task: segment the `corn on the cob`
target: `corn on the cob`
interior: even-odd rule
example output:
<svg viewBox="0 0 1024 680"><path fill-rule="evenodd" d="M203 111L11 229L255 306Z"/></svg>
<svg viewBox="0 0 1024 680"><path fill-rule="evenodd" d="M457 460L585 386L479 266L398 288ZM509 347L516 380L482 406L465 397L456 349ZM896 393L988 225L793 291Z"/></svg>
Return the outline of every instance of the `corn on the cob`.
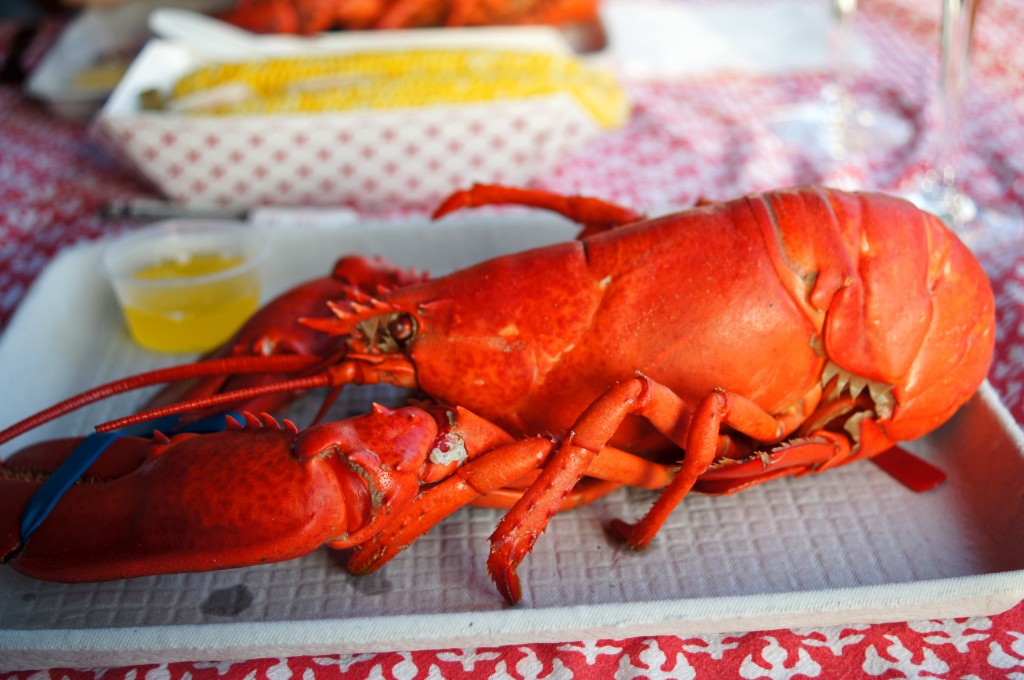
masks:
<svg viewBox="0 0 1024 680"><path fill-rule="evenodd" d="M566 91L603 127L620 126L628 113L626 98L614 78L608 73L586 67L574 58L546 53L465 49L459 50L425 49L400 52L378 52L274 58L269 60L207 65L181 79L174 88L173 99L181 109L210 114L318 113L362 109L400 108L544 96Z"/></svg>

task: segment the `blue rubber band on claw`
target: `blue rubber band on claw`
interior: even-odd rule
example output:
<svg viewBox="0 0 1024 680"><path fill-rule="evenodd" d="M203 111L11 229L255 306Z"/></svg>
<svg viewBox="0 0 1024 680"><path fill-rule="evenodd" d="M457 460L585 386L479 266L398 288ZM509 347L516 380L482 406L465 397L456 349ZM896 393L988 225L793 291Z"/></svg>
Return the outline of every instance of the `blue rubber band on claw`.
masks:
<svg viewBox="0 0 1024 680"><path fill-rule="evenodd" d="M95 433L85 438L68 457L40 487L33 495L23 510L20 527L22 543L26 542L31 535L49 514L66 491L78 481L84 473L110 444L122 435L118 433Z"/></svg>
<svg viewBox="0 0 1024 680"><path fill-rule="evenodd" d="M90 434L82 441L31 497L23 510L20 525L21 543L25 543L50 513L63 496L84 474L99 457L116 439L127 436L150 436L157 430L179 433L211 433L225 430L229 416L237 420L243 418L238 413L227 412L178 427L179 417L170 416L124 428L115 432Z"/></svg>

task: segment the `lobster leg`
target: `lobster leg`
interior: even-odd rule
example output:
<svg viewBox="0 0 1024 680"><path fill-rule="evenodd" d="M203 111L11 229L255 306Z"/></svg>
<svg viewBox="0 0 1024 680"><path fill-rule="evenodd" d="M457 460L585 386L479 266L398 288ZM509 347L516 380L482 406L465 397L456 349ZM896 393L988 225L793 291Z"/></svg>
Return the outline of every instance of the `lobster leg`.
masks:
<svg viewBox="0 0 1024 680"><path fill-rule="evenodd" d="M729 463L710 470L700 477L694 485L694 490L711 495L729 495L778 478L824 471L830 462L847 461L851 451L850 443L845 436L830 432L820 431L807 438L802 438L794 443L775 447L772 451L752 454L746 460Z"/></svg>
<svg viewBox="0 0 1024 680"><path fill-rule="evenodd" d="M639 221L644 217L627 208L595 198L578 196L566 196L549 192L492 185L477 184L469 189L456 192L447 198L433 213L433 220L455 211L466 208L505 204L516 205L545 209L559 214L584 226L580 238Z"/></svg>
<svg viewBox="0 0 1024 680"><path fill-rule="evenodd" d="M564 500L559 510L569 510L581 508L621 488L623 484L602 479L595 479L585 478L578 483ZM507 488L503 487L488 492L471 501L470 506L479 507L510 510L521 498L526 488Z"/></svg>
<svg viewBox="0 0 1024 680"><path fill-rule="evenodd" d="M560 510L568 510L582 507L604 496L622 486L650 489L664 488L675 474L675 466L667 466L633 454L610 447L604 447L587 468L587 479L581 480L563 501ZM472 506L511 509L522 497L528 487L535 481L542 469L537 468L533 473L502 487L491 490L470 502Z"/></svg>
<svg viewBox="0 0 1024 680"><path fill-rule="evenodd" d="M546 464L557 444L546 437L533 437L500 446L462 466L451 476L423 492L405 508L398 512L380 533L356 546L348 563L349 570L356 574L365 574L378 569L438 523L459 509L493 493L503 491L505 486ZM563 498L558 510L566 510L579 507L624 485L653 489L664 488L674 476L674 466L662 465L613 448L603 448L593 458L585 473L594 479L582 481ZM518 501L523 492L511 490L506 500Z"/></svg>
<svg viewBox="0 0 1024 680"><path fill-rule="evenodd" d="M783 418L775 418L744 397L718 390L704 397L693 411L669 389L645 377L641 376L611 387L587 409L574 425L536 481L499 524L493 535L488 570L505 600L513 604L522 598L516 567L529 552L566 495L585 473L599 450L606 444L628 414L642 415L686 451L679 471L645 518L635 525L617 523L612 527L621 533L630 545L638 549L647 545L670 513L712 463L718 450L718 435L723 424L764 443L780 440L793 425Z"/></svg>
<svg viewBox="0 0 1024 680"><path fill-rule="evenodd" d="M552 450L551 442L540 438L533 438L501 446L461 467L455 474L414 499L404 512L397 515L380 533L356 546L347 566L351 572L358 575L374 571L407 547L413 541L449 515L470 502L480 494L514 480L540 464Z"/></svg>

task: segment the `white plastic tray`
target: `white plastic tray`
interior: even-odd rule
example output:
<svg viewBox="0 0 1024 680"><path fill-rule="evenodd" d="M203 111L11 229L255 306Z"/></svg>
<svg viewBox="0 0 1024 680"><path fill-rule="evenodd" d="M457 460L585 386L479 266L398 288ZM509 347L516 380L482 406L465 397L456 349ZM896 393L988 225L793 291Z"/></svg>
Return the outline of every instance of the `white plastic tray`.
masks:
<svg viewBox="0 0 1024 680"><path fill-rule="evenodd" d="M638 517L654 498L649 492L623 491L582 510L558 516L523 565L524 601L515 608L505 607L485 574L487 539L501 513L472 508L453 515L375 575L352 578L330 552L322 548L299 560L253 568L77 585L38 582L0 567L0 667L105 666L127 663L426 648L472 647L529 642L631 637L652 634L690 634L993 614L1024 600L1024 439L987 385L946 427L909 447L948 472L950 481L931 493L912 494L869 463L850 465L813 478L779 480L727 498L690 496L647 551L638 555L609 541L601 527L612 517ZM123 329L112 294L98 273L99 248L89 245L63 254L42 275L0 340L0 370L5 386L0 421L5 425L78 390L112 377L179 360L134 348ZM509 214L452 219L429 225L414 221L275 233L268 293L329 267L336 253L383 253L401 265L418 265L438 274L497 253L566 238L574 232L556 219ZM84 431L86 425L132 408L137 396L93 408L48 427L34 438Z"/></svg>

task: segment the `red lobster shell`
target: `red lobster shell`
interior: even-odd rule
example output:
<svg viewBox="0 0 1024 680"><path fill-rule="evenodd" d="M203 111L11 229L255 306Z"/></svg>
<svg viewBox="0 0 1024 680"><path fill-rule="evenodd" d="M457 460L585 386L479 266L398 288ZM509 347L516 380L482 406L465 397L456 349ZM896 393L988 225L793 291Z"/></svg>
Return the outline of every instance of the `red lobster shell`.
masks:
<svg viewBox="0 0 1024 680"><path fill-rule="evenodd" d="M545 24L556 25L596 21L598 0L539 0L512 2L500 2L493 0L452 0L448 2L421 0L239 0L235 6L220 18L240 27L260 33L294 33L311 34L336 28L353 30L418 28L529 24Z"/></svg>
<svg viewBox="0 0 1024 680"><path fill-rule="evenodd" d="M290 475L278 487L285 497L338 496L349 511L309 521L297 546L274 552L261 540L236 548L224 562L213 549L215 567L290 558L325 543L356 548L350 566L359 573L377 568L447 513L472 501L512 505L493 536L489 570L510 603L521 597L515 570L555 512L626 483L664 489L647 515L637 523L612 525L636 549L648 545L669 513L690 490L727 494L781 476L812 473L879 454L942 425L976 390L986 375L994 346L994 301L988 281L976 259L938 219L897 198L806 187L746 197L649 220L598 200L495 187L477 187L453 196L437 213L474 205L518 203L555 210L586 224L581 239L499 258L426 282L379 264L331 289L330 315L288 322L279 313L255 318L243 337L262 337L273 325L317 339L309 355L227 358L122 384L117 389L163 378L240 369L302 374L279 389L380 382L419 388L440 406L401 412L419 423L408 427L409 444L394 434L394 412L379 410L365 416L381 434L364 436L359 446L324 424L312 435L275 436L275 467L336 460L352 474ZM63 579L78 570L91 579L205 567L176 555L173 537L193 530L177 525L142 568L106 567L119 561L134 564L130 546L100 555L67 552L61 524L22 545L11 519L25 502L26 486L17 486L3 520L8 554L17 568L46 577L50 562ZM167 439L158 437L131 475L151 475L150 483L180 483L181 474L157 473ZM0 442L106 391L102 388L0 433ZM182 435L177 461L206 457L214 435ZM210 399L208 383L188 409L248 398L280 388L264 386ZM217 441L233 449L258 435L251 425ZM441 464L429 457L458 439L467 450ZM197 495L214 492L209 475L189 475L188 488ZM254 500L243 492L227 493L219 504L249 508ZM123 524L137 500L103 509ZM414 472L408 478L378 473L405 466ZM588 490L579 484L587 477L605 481ZM363 261L350 259L347 272L359 271ZM373 292L382 280L390 290Z"/></svg>

